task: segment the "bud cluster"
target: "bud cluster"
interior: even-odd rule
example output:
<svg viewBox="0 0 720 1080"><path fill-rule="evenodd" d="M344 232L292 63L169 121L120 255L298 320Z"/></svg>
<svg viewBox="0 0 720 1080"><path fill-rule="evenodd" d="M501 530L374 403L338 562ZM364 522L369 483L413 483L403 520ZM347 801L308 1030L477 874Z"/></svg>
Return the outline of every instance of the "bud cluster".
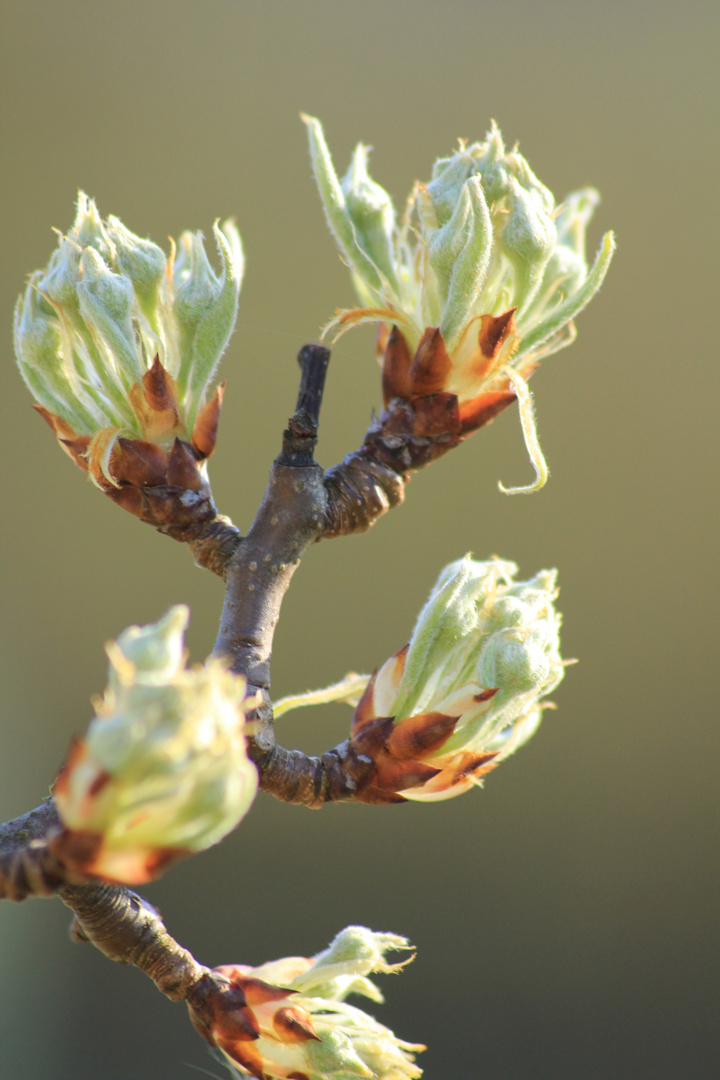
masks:
<svg viewBox="0 0 720 1080"><path fill-rule="evenodd" d="M231 221L212 227L223 268L218 276L206 256L201 233L184 233L168 259L158 246L133 234L113 215L103 222L93 201L80 192L74 226L60 241L45 270L34 272L16 307L14 341L20 371L42 414L69 455L109 496L140 517L163 520L162 506L150 509L147 501L157 487L179 489L207 499L204 461L214 450L222 390L210 396L209 389L234 326L243 269L243 255L238 232Z"/></svg>
<svg viewBox="0 0 720 1080"><path fill-rule="evenodd" d="M76 740L52 790L64 830L53 842L55 852L77 873L135 885L151 879L176 859L216 844L241 821L255 797L258 781L256 766L247 758L245 737L246 681L231 674L222 661L211 659L203 666L186 669L183 642L189 616L188 608L178 604L154 625L130 627L105 647L110 661L108 688L95 705L97 715L84 738Z"/></svg>
<svg viewBox="0 0 720 1080"><path fill-rule="evenodd" d="M358 796L364 802L380 804L410 800L429 801L450 798L480 784L484 775L530 738L540 724L545 697L557 687L565 672L559 649L560 615L555 611L556 571L542 571L529 580L514 582L517 566L503 560L476 561L468 556L445 567L418 619L410 643L389 658L371 677L352 675L328 689L280 701L278 713L312 702L344 700L356 705L351 727L351 747L374 761L373 779Z"/></svg>
<svg viewBox="0 0 720 1080"><path fill-rule="evenodd" d="M538 475L534 488L544 483L547 473L534 431L532 407L526 382L542 358L572 342L575 318L600 287L615 248L612 233L606 234L594 265L589 269L585 253L585 230L600 197L591 187L573 193L559 206L516 148L508 152L494 124L483 143L461 144L455 153L436 162L429 183L415 185L400 223L390 196L368 174L368 148L360 144L342 181L336 175L320 122L306 116L314 172L330 228L349 267L361 307L339 311L325 329L339 336L349 327L366 322L382 324L377 345L383 368L383 392L386 409L399 400L413 406L407 432L421 436L439 436L465 438L518 397L526 442Z"/></svg>
<svg viewBox="0 0 720 1080"><path fill-rule="evenodd" d="M405 1043L364 1011L345 1002L349 994L358 994L378 1003L384 998L368 974L399 971L408 961L391 964L384 959L387 951L410 948L405 938L352 925L339 933L328 948L313 958L289 957L254 968L243 965L225 965L214 970L230 982L226 999L209 1019L191 1009L191 1017L198 1031L243 1073L261 1080L349 1080L356 1077L371 1080L416 1080L423 1072L414 1064L414 1053L426 1049L423 1045Z"/></svg>

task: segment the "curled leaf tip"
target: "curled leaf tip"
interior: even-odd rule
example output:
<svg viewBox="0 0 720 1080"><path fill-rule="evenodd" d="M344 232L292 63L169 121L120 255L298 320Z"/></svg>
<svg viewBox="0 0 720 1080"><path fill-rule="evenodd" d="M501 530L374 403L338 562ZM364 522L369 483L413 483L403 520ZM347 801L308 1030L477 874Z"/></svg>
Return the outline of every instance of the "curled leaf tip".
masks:
<svg viewBox="0 0 720 1080"><path fill-rule="evenodd" d="M530 459L535 471L535 480L531 485L507 488L499 480L498 485L500 491L508 495L531 493L540 490L547 482L549 471L538 439L532 395L524 378L516 371L508 365L504 365L501 370L508 378L517 396L521 423L525 443Z"/></svg>

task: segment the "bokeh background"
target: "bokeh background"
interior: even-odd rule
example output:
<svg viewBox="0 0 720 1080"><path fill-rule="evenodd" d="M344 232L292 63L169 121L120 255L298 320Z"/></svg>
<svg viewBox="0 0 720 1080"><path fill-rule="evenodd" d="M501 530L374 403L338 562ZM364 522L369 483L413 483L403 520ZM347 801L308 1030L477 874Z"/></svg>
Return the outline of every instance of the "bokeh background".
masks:
<svg viewBox="0 0 720 1080"><path fill-rule="evenodd" d="M147 891L175 935L205 963L250 962L318 950L348 922L407 934L419 958L400 979L385 980L388 1003L377 1014L408 1039L428 1042L424 1063L429 1078L707 1080L718 1070L718 736L715 442L717 407L717 141L709 118L716 95L717 21L710 2L521 0L243 2L239 0L29 0L5 5L3 50L2 369L3 596L0 814L9 818L37 804L106 679L102 643L132 622L151 621L178 600L192 605L191 653L201 660L212 646L222 598L219 582L194 567L185 550L141 525L90 488L34 414L11 359L11 312L26 274L45 263L82 187L135 231L158 241L236 213L249 258L238 327L223 365L229 385L212 479L218 503L245 530L250 523L296 392L296 351L351 294L311 180L300 109L321 116L340 170L357 139L374 145L373 173L402 203L408 190L459 137L482 138L492 116L557 196L592 182L604 195L589 245L615 227L619 250L603 291L581 318L576 345L548 361L532 383L552 480L534 497L505 498L495 482L525 484L531 475L514 410L412 481L405 505L364 536L314 547L293 580L275 643L275 695L333 682L349 669L370 670L404 642L439 568L467 551L515 559L526 576L547 565L560 567L565 655L577 657L537 738L474 793L440 805L306 811L261 796L242 827L222 845L178 867ZM0 909L0 1062L12 1080L173 1080L222 1073L177 1007L165 1001L144 977L67 940L69 914L57 901L33 901ZM333 351L318 457L328 467L358 444L380 392L370 329L348 335ZM350 714L340 707L294 714L278 725L281 742L320 752L342 739Z"/></svg>

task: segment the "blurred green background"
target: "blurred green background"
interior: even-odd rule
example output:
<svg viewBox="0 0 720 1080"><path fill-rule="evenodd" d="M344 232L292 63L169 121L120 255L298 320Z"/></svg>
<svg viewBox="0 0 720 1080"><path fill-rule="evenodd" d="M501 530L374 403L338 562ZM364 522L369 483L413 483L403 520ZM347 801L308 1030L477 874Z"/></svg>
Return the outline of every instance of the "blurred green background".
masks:
<svg viewBox="0 0 720 1080"><path fill-rule="evenodd" d="M340 170L358 139L374 145L373 173L402 203L411 186L460 137L481 138L493 116L557 197L590 182L604 195L589 242L615 227L619 248L604 290L580 319L576 345L548 361L533 382L551 483L534 497L505 498L495 483L522 484L531 476L514 410L412 481L405 505L364 536L311 549L292 583L275 643L274 694L328 684L350 669L370 670L404 642L439 568L467 551L515 559L524 574L559 566L565 655L577 657L536 740L489 778L485 789L439 805L306 811L261 796L243 826L223 845L180 866L147 890L176 936L210 965L316 952L348 922L407 934L419 957L401 979L384 981L388 1002L377 1014L403 1037L430 1045L423 1062L428 1078L698 1080L718 1075L718 685L713 471L717 406L717 141L709 120L717 95L717 20L710 2L603 2L305 0L301 2L28 0L4 5L2 303L6 362L2 368L3 666L0 813L9 818L37 804L106 679L102 643L130 623L153 620L178 600L191 604L190 652L199 660L211 649L223 597L219 582L194 567L188 553L104 500L60 452L31 405L10 357L11 308L28 272L46 263L55 241L50 227L69 228L79 186L136 232L157 241L236 213L249 259L238 327L222 367L229 384L212 478L218 504L243 530L249 526L296 392L296 351L351 294L311 180L300 109L321 116ZM222 1073L177 1007L166 1002L143 976L67 940L68 912L55 900L0 908L0 1062L11 1080L173 1080ZM358 444L380 392L370 329L349 334L334 350L321 426L320 461L329 466ZM320 752L343 738L350 713L340 708L294 714L279 723L279 740Z"/></svg>

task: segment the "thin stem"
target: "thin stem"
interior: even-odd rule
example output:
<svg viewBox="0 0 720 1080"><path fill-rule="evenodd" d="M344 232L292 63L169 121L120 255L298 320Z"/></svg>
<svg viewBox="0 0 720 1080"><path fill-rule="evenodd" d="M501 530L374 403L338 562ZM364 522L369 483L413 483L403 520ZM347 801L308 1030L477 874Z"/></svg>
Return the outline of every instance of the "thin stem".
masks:
<svg viewBox="0 0 720 1080"><path fill-rule="evenodd" d="M287 750L277 744L261 756L256 757L262 789L282 801L318 810L330 802L358 801L364 789L372 783L376 766L370 757L360 754L348 739L338 746L318 757L309 755L297 750Z"/></svg>
<svg viewBox="0 0 720 1080"><path fill-rule="evenodd" d="M145 898L123 886L96 882L70 882L66 870L49 849L46 842L57 832L60 824L55 805L48 800L32 811L0 826L0 897L16 900L56 893L75 915L70 934L75 942L91 942L111 960L136 966L148 976L165 996L174 1001L186 1001L192 1012L197 1029L207 1038L205 1028L218 1010L245 1006L244 997L231 987L225 979L201 964L169 934L158 911Z"/></svg>
<svg viewBox="0 0 720 1080"><path fill-rule="evenodd" d="M157 910L144 898L125 887L101 883L90 883L81 885L64 885L58 891L59 898L74 912L79 927L75 927L75 936L89 941L113 961L135 965L152 979L160 991L172 1000L185 1000L192 989L209 971L201 964L169 934Z"/></svg>
<svg viewBox="0 0 720 1080"><path fill-rule="evenodd" d="M310 344L302 347L298 355L298 362L301 368L301 380L296 405L295 416L306 414L310 426L317 432L327 370L330 358L330 350L318 344Z"/></svg>

